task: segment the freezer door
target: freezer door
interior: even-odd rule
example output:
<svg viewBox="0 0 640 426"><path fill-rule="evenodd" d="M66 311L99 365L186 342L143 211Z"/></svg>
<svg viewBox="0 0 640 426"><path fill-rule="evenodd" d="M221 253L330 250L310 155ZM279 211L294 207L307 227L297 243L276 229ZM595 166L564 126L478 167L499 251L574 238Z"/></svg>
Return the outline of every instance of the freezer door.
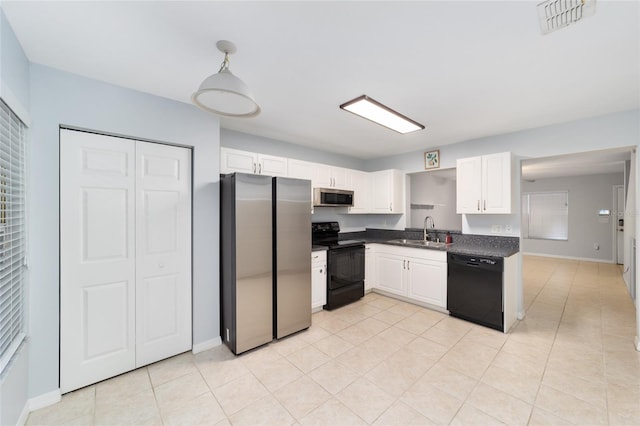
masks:
<svg viewBox="0 0 640 426"><path fill-rule="evenodd" d="M237 354L269 342L273 339L273 289L272 250L273 244L272 223L272 184L271 177L236 174L235 202L236 262L236 350Z"/></svg>
<svg viewBox="0 0 640 426"><path fill-rule="evenodd" d="M284 178L274 178L275 249L274 254L276 264L274 282L276 301L274 305L274 328L276 332L276 338L281 338L309 327L311 323L311 217L310 205L311 182L307 180Z"/></svg>

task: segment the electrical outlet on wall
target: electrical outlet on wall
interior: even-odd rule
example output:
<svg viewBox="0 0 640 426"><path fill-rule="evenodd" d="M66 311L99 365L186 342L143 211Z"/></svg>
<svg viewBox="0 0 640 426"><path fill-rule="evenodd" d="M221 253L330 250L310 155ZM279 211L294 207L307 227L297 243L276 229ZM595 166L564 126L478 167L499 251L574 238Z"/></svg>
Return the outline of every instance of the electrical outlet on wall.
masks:
<svg viewBox="0 0 640 426"><path fill-rule="evenodd" d="M495 234L502 233L502 225L492 225L491 232Z"/></svg>
<svg viewBox="0 0 640 426"><path fill-rule="evenodd" d="M598 243L594 243L594 250L597 250L595 251L599 250L599 245Z"/></svg>
<svg viewBox="0 0 640 426"><path fill-rule="evenodd" d="M512 226L510 225L505 225L505 233L511 233L512 231Z"/></svg>

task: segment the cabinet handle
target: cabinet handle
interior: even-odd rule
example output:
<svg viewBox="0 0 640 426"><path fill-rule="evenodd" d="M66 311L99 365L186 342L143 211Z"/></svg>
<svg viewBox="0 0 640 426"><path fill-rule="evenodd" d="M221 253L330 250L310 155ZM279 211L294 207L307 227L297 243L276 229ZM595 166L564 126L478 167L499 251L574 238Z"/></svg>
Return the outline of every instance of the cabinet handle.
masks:
<svg viewBox="0 0 640 426"><path fill-rule="evenodd" d="M323 269L320 269L319 273L320 272L321 275L323 273Z"/></svg>
<svg viewBox="0 0 640 426"><path fill-rule="evenodd" d="M261 174L261 163L259 163L258 166L258 174Z"/></svg>
<svg viewBox="0 0 640 426"><path fill-rule="evenodd" d="M480 211L480 200L478 200L477 203L477 211Z"/></svg>
<svg viewBox="0 0 640 426"><path fill-rule="evenodd" d="M389 206L389 211L393 211L392 207L392 203L390 203Z"/></svg>
<svg viewBox="0 0 640 426"><path fill-rule="evenodd" d="M256 163L253 163L253 172L255 175L256 171Z"/></svg>
<svg viewBox="0 0 640 426"><path fill-rule="evenodd" d="M407 260L407 270L410 270L410 262L411 261Z"/></svg>
<svg viewBox="0 0 640 426"><path fill-rule="evenodd" d="M483 208L485 212L486 210L486 200L484 200L483 203L484 203L484 207Z"/></svg>
<svg viewBox="0 0 640 426"><path fill-rule="evenodd" d="M403 269L406 269L406 260L403 260Z"/></svg>

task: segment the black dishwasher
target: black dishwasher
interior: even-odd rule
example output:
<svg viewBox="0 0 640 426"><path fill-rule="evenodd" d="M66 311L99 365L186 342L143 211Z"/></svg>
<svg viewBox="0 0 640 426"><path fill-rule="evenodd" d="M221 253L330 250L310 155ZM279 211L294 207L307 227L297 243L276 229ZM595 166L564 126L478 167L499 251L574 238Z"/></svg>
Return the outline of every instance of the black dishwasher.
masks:
<svg viewBox="0 0 640 426"><path fill-rule="evenodd" d="M447 305L450 315L501 331L504 329L503 308L503 258L448 253Z"/></svg>

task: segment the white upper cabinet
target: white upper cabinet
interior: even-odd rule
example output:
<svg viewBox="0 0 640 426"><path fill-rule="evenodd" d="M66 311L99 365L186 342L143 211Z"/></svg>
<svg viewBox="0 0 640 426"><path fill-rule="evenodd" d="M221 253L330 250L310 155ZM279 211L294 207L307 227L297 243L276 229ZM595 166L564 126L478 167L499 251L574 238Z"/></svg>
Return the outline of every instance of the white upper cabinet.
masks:
<svg viewBox="0 0 640 426"><path fill-rule="evenodd" d="M352 189L348 187L348 180L347 175L348 169L322 164L314 164L313 184L311 185L314 187L344 189Z"/></svg>
<svg viewBox="0 0 640 426"><path fill-rule="evenodd" d="M482 156L483 213L489 213L508 214L512 213L512 160L511 153L502 153Z"/></svg>
<svg viewBox="0 0 640 426"><path fill-rule="evenodd" d="M271 176L279 176L284 177L288 176L288 158L282 157L267 155L221 147L221 159L220 172L223 174L237 172L251 174L257 174Z"/></svg>
<svg viewBox="0 0 640 426"><path fill-rule="evenodd" d="M221 147L220 168L220 173L224 174L236 172L312 180L312 198L314 188L330 188L354 191L354 205L348 209L348 214L402 214L405 210L405 172L398 170L385 170L372 173L317 163Z"/></svg>
<svg viewBox="0 0 640 426"><path fill-rule="evenodd" d="M313 180L314 170L315 163L300 160L292 159L288 159L288 170L289 174L288 177L300 179Z"/></svg>
<svg viewBox="0 0 640 426"><path fill-rule="evenodd" d="M361 213L370 213L372 209L372 196L371 189L372 183L370 174L366 172L355 170L348 170L348 188L354 191L353 207L350 207L348 211L350 214Z"/></svg>
<svg viewBox="0 0 640 426"><path fill-rule="evenodd" d="M513 175L512 156L510 152L482 156L458 159L456 172L457 176L457 207L456 212L460 214L512 214L512 185Z"/></svg>
<svg viewBox="0 0 640 426"><path fill-rule="evenodd" d="M405 183L405 176L404 172L397 170L385 170L371 173L373 201L373 213L386 214L399 214L404 213Z"/></svg>

